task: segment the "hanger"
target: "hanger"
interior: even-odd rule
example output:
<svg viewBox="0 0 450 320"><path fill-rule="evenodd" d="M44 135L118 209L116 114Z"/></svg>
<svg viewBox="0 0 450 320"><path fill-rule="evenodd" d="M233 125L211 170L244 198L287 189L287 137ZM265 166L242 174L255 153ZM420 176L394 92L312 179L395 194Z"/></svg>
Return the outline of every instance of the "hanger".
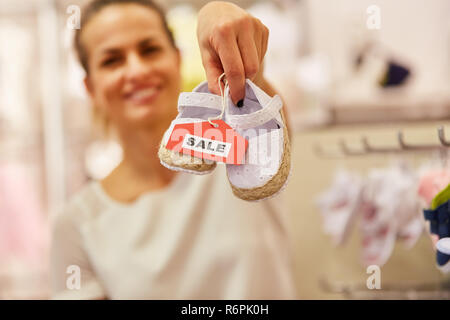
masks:
<svg viewBox="0 0 450 320"><path fill-rule="evenodd" d="M365 285L347 284L340 282L334 282L329 280L326 276L322 275L319 279L319 285L324 292L336 294L340 294L349 299L421 299L450 299L450 283L449 281L442 283L412 283L382 284L380 289L368 289Z"/></svg>
<svg viewBox="0 0 450 320"><path fill-rule="evenodd" d="M325 151L317 142L314 146L314 150L317 155L324 158L340 158L348 156L360 156L372 154L397 153L402 153L410 151L416 152L438 150L442 152L447 150L446 148L450 147L450 141L447 141L445 137L445 129L441 126L437 128L440 145L414 145L405 142L403 131L398 131L397 135L398 147L375 147L371 145L367 137L363 136L361 139L362 149L355 150L348 147L348 146L344 139L340 139L338 142L340 153L332 153Z"/></svg>

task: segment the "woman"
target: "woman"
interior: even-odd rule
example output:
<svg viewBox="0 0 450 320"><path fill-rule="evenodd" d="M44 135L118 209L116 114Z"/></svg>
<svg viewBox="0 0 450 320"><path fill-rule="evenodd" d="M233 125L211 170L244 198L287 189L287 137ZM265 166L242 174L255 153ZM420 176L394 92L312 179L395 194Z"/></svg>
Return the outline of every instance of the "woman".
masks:
<svg viewBox="0 0 450 320"><path fill-rule="evenodd" d="M82 13L81 27L76 36L76 46L80 60L86 72L85 84L93 103L118 133L124 152L123 160L113 172L100 182L92 182L72 198L55 222L52 253L53 298L119 299L295 299L292 267L284 219L273 201L250 203L235 198L227 184L223 167L208 176L197 176L170 171L161 166L157 154L158 145L164 132L177 113L177 101L180 90L180 55L161 11L153 2L146 0L93 0ZM232 100L237 104L244 96L245 78L249 78L270 94L274 93L262 76L262 62L267 47L268 31L260 22L232 3L210 2L198 14L198 38L210 91L219 95L217 79L224 72L229 83ZM75 281L79 270L82 282Z"/></svg>

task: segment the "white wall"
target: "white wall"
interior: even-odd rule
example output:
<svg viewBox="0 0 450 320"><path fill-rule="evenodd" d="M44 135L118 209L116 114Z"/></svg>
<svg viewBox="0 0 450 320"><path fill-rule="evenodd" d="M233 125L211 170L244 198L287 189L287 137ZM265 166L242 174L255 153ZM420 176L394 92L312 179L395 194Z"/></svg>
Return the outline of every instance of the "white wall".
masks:
<svg viewBox="0 0 450 320"><path fill-rule="evenodd" d="M450 1L446 0L341 0L337 1L323 0L307 0L307 5L309 12L310 49L314 52L323 52L329 55L332 63L332 72L335 77L341 78L347 74L350 61L350 53L358 38L372 38L378 40L394 55L402 58L414 65L417 77L415 86L418 91L427 91L435 88L443 81L447 81L446 85L449 85L450 73ZM371 5L377 5L381 10L381 30L367 30L366 23L368 15L365 10Z"/></svg>

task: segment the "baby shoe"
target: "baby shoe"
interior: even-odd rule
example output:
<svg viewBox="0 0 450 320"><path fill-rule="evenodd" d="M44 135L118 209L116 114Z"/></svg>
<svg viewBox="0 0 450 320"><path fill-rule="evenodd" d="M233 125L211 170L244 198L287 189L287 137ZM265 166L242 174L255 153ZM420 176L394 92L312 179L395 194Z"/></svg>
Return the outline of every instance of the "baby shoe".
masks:
<svg viewBox="0 0 450 320"><path fill-rule="evenodd" d="M438 241L436 245L437 251L437 265L438 269L444 273L446 273L450 272L450 237L446 237L448 238L443 238Z"/></svg>
<svg viewBox="0 0 450 320"><path fill-rule="evenodd" d="M167 149L166 147L175 125L186 123L197 123L206 121L211 117L216 117L221 113L222 107L222 97L208 92L208 83L205 81L200 84L191 92L184 92L180 94L178 102L178 115L172 122L170 126L166 131L161 142L158 154L161 164L169 169L177 171L181 171L200 175L210 173L216 166L216 162L208 159L202 159L186 154Z"/></svg>
<svg viewBox="0 0 450 320"><path fill-rule="evenodd" d="M230 101L227 106L225 118L226 123L240 135L248 140L248 147L245 158L244 163L239 165L231 164L226 164L228 179L234 194L243 200L254 201L266 199L275 195L286 186L291 167L289 138L282 112L282 99L277 95L271 97L262 90L251 81L246 79L245 94L242 107L237 107Z"/></svg>

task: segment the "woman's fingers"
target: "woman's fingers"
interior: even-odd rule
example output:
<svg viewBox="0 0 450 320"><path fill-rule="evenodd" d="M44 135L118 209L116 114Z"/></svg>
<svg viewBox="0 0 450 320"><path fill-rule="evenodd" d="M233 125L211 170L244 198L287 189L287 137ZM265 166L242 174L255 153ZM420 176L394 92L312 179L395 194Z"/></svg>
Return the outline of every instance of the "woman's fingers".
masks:
<svg viewBox="0 0 450 320"><path fill-rule="evenodd" d="M261 60L260 62L261 46L258 44L261 43L260 38L260 34L256 31L251 33L249 32L243 32L239 34L237 40L243 65L246 78L253 80L259 70Z"/></svg>
<svg viewBox="0 0 450 320"><path fill-rule="evenodd" d="M260 56L261 60L261 64L267 51L268 45L269 33L269 29L264 25L260 22L260 29L262 34L261 37L261 54Z"/></svg>
<svg viewBox="0 0 450 320"><path fill-rule="evenodd" d="M217 82L220 75L224 72L230 87L230 93L232 101L236 104L245 97L245 78L254 79L260 76L261 67L267 47L268 30L259 20L253 17L237 6L233 4L225 2L210 2L200 10L197 31L201 52L203 65L206 73L209 88L212 93L220 94L219 86Z"/></svg>
<svg viewBox="0 0 450 320"><path fill-rule="evenodd" d="M226 76L226 79L229 85L231 98L235 105L238 101L244 98L245 94L245 71L241 55L234 32L227 32L229 31L220 33L219 37L218 54L219 58Z"/></svg>
<svg viewBox="0 0 450 320"><path fill-rule="evenodd" d="M201 50L201 56L206 75L207 80L208 84L208 88L211 93L218 95L220 95L220 89L218 84L218 80L221 74L224 72L219 57L214 50L208 49L204 49L206 50Z"/></svg>

